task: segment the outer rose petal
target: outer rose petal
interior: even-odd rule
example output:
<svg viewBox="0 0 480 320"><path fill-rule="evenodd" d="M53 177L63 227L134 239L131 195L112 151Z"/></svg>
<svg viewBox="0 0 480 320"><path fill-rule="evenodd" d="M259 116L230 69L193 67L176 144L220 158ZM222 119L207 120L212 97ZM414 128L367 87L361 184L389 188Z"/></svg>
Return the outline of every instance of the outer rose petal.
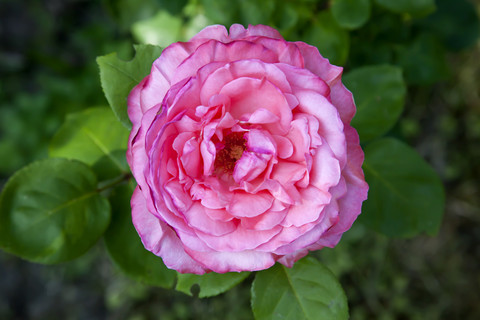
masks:
<svg viewBox="0 0 480 320"><path fill-rule="evenodd" d="M263 25L249 25L246 30L241 24L235 24L230 27L230 38L233 40L244 38L251 36L262 36L270 38L279 39L283 39L283 38L278 31L270 27Z"/></svg>
<svg viewBox="0 0 480 320"><path fill-rule="evenodd" d="M302 53L305 60L305 68L313 72L326 82L331 87L331 96L332 102L337 108L344 123L349 123L353 117L356 109L351 92L345 88L341 81L341 77L343 68L337 66L331 65L327 59L321 56L317 48L302 42L296 42L296 44Z"/></svg>
<svg viewBox="0 0 480 320"><path fill-rule="evenodd" d="M141 238L146 249L163 258L163 261L167 267L174 269L181 273L190 273L201 274L205 273L207 269L190 257L185 251L179 239L171 228L148 211L145 200L138 186L134 192L131 199L132 213L132 220L135 227Z"/></svg>
<svg viewBox="0 0 480 320"><path fill-rule="evenodd" d="M368 186L364 178L364 174L361 168L364 158L364 154L359 144L358 134L352 127L348 126L345 130L348 143L348 152L347 156L349 160L342 173L346 181L347 193L339 199L339 220L337 224L327 231L317 243L322 246L334 247L339 241L342 234L350 228L361 211L362 202L367 199L368 190Z"/></svg>
<svg viewBox="0 0 480 320"><path fill-rule="evenodd" d="M227 30L223 25L213 25L211 26L207 26L191 39L190 41L198 41L205 42L209 40L213 39L217 40L221 42L226 42L230 40L229 37Z"/></svg>
<svg viewBox="0 0 480 320"><path fill-rule="evenodd" d="M235 272L239 272L248 270L253 271L264 270L274 265L275 260L271 254L252 250L248 250L240 252L217 252L219 251L203 252L188 250L186 251L195 259L209 266L211 270L218 273Z"/></svg>

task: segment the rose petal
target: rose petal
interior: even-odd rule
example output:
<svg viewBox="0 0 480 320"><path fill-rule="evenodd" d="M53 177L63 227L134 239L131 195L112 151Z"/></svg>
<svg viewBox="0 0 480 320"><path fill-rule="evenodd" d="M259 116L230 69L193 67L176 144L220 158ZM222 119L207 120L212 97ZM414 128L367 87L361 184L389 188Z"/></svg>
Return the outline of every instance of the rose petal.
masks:
<svg viewBox="0 0 480 320"><path fill-rule="evenodd" d="M281 223L285 218L288 212L288 208L283 208L285 209L279 211L275 211L271 209L264 213L255 217L245 218L241 219L241 223L242 227L249 229L260 230L268 230L273 228ZM281 201L275 200L279 202Z"/></svg>
<svg viewBox="0 0 480 320"><path fill-rule="evenodd" d="M200 155L199 144L196 137L192 137L186 142L183 148L182 153L180 157L183 167L187 175L193 178L197 178L200 174L200 170L201 170L203 166L200 160L201 159Z"/></svg>
<svg viewBox="0 0 480 320"><path fill-rule="evenodd" d="M191 197L195 200L200 200L203 206L212 209L223 209L230 203L232 196L227 193L229 192L220 192L217 190L213 190L202 183L196 181L190 190ZM231 217L228 220L232 219L231 215L225 214L223 215ZM218 213L213 215L218 216Z"/></svg>
<svg viewBox="0 0 480 320"><path fill-rule="evenodd" d="M305 90L298 90L296 93L300 103L297 109L300 112L313 115L318 119L319 125L319 133L322 138L324 138L334 153L337 159L339 159L342 167L344 166L346 159L346 147L345 136L343 132L344 127L337 110L325 97L313 91Z"/></svg>
<svg viewBox="0 0 480 320"><path fill-rule="evenodd" d="M318 189L312 186L305 189L299 190L302 199L300 204L295 206L291 206L289 211L287 215L281 224L282 226L289 227L293 226L298 227L317 220L322 213L323 208L330 202L331 196L329 193Z"/></svg>
<svg viewBox="0 0 480 320"><path fill-rule="evenodd" d="M225 252L241 252L247 250L252 250L265 243L267 243L282 230L280 226L275 226L277 227L267 230L252 230L239 227L234 231L220 237L211 235L198 230L196 232L199 239L214 251ZM189 242L184 242L188 248L193 244ZM196 239L197 243L200 240ZM193 237L191 241L194 241Z"/></svg>
<svg viewBox="0 0 480 320"><path fill-rule="evenodd" d="M269 38L283 39L278 31L268 26L262 25L249 25L246 30L242 25L238 24L233 24L230 28L230 36L232 40L239 39L251 36L261 36Z"/></svg>
<svg viewBox="0 0 480 320"><path fill-rule="evenodd" d="M273 169L271 178L277 181L282 185L292 185L296 182L303 178L306 173L307 173L307 169L306 165L293 162L281 161L275 165Z"/></svg>
<svg viewBox="0 0 480 320"><path fill-rule="evenodd" d="M259 108L251 114L247 121L248 123L257 124L276 123L279 119L279 117L268 110L263 108Z"/></svg>
<svg viewBox="0 0 480 320"><path fill-rule="evenodd" d="M253 217L263 213L270 208L274 200L272 196L266 192L260 192L256 194L250 194L240 191L236 191L233 195L232 199L230 203L227 207L227 211L231 214L237 217Z"/></svg>
<svg viewBox="0 0 480 320"><path fill-rule="evenodd" d="M341 118L344 123L350 123L355 113L355 106L351 92L345 88L341 81L341 77L343 68L329 64L329 61L321 56L317 48L302 42L296 42L296 44L300 50L305 60L305 68L316 74L328 84L331 90L331 94L330 95L332 103L336 106Z"/></svg>
<svg viewBox="0 0 480 320"><path fill-rule="evenodd" d="M286 159L292 162L300 163L305 161L305 155L310 152L310 139L309 132L308 123L305 119L301 118L300 119L296 119L291 122L290 129L286 137L289 139L290 143L293 147L293 151L291 156Z"/></svg>
<svg viewBox="0 0 480 320"><path fill-rule="evenodd" d="M247 150L258 154L275 155L276 151L275 145L272 137L267 131L263 130L251 129L245 135Z"/></svg>
<svg viewBox="0 0 480 320"><path fill-rule="evenodd" d="M266 62L256 59L249 59L247 60L243 60L235 61L221 65L219 63L213 64L211 63L201 68L198 73L197 76L202 83L201 100L203 104L212 96L218 93L219 90L228 83L238 78L251 78L261 80L265 78L275 86L280 91L286 95L292 92L290 85L283 71L274 64L264 63ZM289 99L294 103L295 99L290 95Z"/></svg>
<svg viewBox="0 0 480 320"><path fill-rule="evenodd" d="M310 184L318 188L318 189L327 191L331 187L337 185L340 179L341 175L341 170L339 161L335 156L327 144L323 144L323 145L316 149L314 154L312 158L313 162L309 175L310 180Z"/></svg>
<svg viewBox="0 0 480 320"><path fill-rule="evenodd" d="M276 52L270 50L259 44L242 40L228 43L224 43L214 40L210 40L200 45L188 58L187 58L180 64L173 74L172 82L176 82L186 78L193 77L199 69L205 66L208 68L207 73L211 73L210 64L217 62L226 62L251 59L257 59L269 63L278 62L278 56ZM215 68L219 67L222 64L215 64Z"/></svg>
<svg viewBox="0 0 480 320"><path fill-rule="evenodd" d="M283 94L274 86L269 81L247 78L239 78L230 82L221 89L220 93L230 96L232 103L230 110L229 110L233 117L239 119L248 119L247 115L251 114L259 108L264 108L268 110L279 117L279 122L273 126L265 125L265 127L273 134L288 132L292 118L292 112Z"/></svg>
<svg viewBox="0 0 480 320"><path fill-rule="evenodd" d="M206 207L201 205L200 201L193 201L193 202L189 209L183 213L185 217L187 222L191 227L195 229L195 232L202 232L216 237L225 235L232 232L236 230L236 223L233 221L226 221L211 219L207 213L207 212L212 211L216 211L216 209L210 209Z"/></svg>
<svg viewBox="0 0 480 320"><path fill-rule="evenodd" d="M192 37L190 41L203 41L214 39L223 42L229 41L229 36L226 28L222 25L210 25L212 26L208 26L203 29L193 37Z"/></svg>
<svg viewBox="0 0 480 320"><path fill-rule="evenodd" d="M162 221L149 212L146 206L146 202L138 186L134 192L131 199L132 213L132 221L146 249L161 257L163 261L168 268L176 270L181 273L186 273L203 274L208 270L204 266L193 259L186 253L180 239L176 236L175 232Z"/></svg>
<svg viewBox="0 0 480 320"><path fill-rule="evenodd" d="M271 254L252 250L248 250L240 252L217 252L213 251L207 252L200 252L186 249L190 256L201 263L209 266L211 270L217 273L252 271L263 270L269 268L275 263L275 259Z"/></svg>
<svg viewBox="0 0 480 320"><path fill-rule="evenodd" d="M288 158L293 155L293 150L294 150L292 142L287 138L282 136L277 135L273 135L273 139L275 140L277 147L277 156L280 158L284 159Z"/></svg>
<svg viewBox="0 0 480 320"><path fill-rule="evenodd" d="M346 166L342 172L346 186L346 194L341 193L337 195L339 208L339 220L317 243L323 246L332 247L336 245L345 231L349 229L361 211L362 202L367 199L368 190L368 186L364 179L364 175L360 165L363 161L364 155L358 143L358 135L353 128L346 129L347 141L352 141L348 146L348 161Z"/></svg>
<svg viewBox="0 0 480 320"><path fill-rule="evenodd" d="M268 160L263 157L252 152L243 152L242 157L236 162L233 173L233 178L237 183L241 183L243 181L250 181L258 177L267 168Z"/></svg>

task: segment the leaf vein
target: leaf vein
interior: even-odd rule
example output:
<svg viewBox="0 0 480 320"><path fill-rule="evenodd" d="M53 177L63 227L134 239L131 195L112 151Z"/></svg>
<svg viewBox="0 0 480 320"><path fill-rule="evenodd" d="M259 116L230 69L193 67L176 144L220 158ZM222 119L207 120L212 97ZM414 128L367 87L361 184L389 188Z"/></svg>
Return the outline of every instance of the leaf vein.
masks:
<svg viewBox="0 0 480 320"><path fill-rule="evenodd" d="M82 129L85 133L100 150L119 168L121 172L125 172L122 166L115 157L112 156L108 149L91 131L84 127Z"/></svg>

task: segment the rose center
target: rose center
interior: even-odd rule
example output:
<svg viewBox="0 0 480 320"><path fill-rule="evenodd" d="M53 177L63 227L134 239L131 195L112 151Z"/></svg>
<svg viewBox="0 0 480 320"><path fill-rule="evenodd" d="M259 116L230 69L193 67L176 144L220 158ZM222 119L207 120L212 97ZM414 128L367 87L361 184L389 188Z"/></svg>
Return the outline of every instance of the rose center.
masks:
<svg viewBox="0 0 480 320"><path fill-rule="evenodd" d="M232 132L224 137L224 141L217 148L216 156L214 165L216 170L219 170L225 172L232 173L234 169L236 161L240 159L243 153L246 148L246 141L244 137L244 132Z"/></svg>

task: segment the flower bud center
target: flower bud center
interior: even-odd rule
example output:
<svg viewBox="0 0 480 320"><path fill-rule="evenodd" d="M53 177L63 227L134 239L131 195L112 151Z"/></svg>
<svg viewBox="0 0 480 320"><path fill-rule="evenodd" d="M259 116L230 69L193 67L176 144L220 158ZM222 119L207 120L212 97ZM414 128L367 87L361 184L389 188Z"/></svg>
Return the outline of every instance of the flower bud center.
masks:
<svg viewBox="0 0 480 320"><path fill-rule="evenodd" d="M226 135L222 144L221 142L217 148L216 156L214 165L215 169L225 172L232 173L234 169L236 161L240 159L243 153L246 148L246 141L244 137L244 132L233 132Z"/></svg>

